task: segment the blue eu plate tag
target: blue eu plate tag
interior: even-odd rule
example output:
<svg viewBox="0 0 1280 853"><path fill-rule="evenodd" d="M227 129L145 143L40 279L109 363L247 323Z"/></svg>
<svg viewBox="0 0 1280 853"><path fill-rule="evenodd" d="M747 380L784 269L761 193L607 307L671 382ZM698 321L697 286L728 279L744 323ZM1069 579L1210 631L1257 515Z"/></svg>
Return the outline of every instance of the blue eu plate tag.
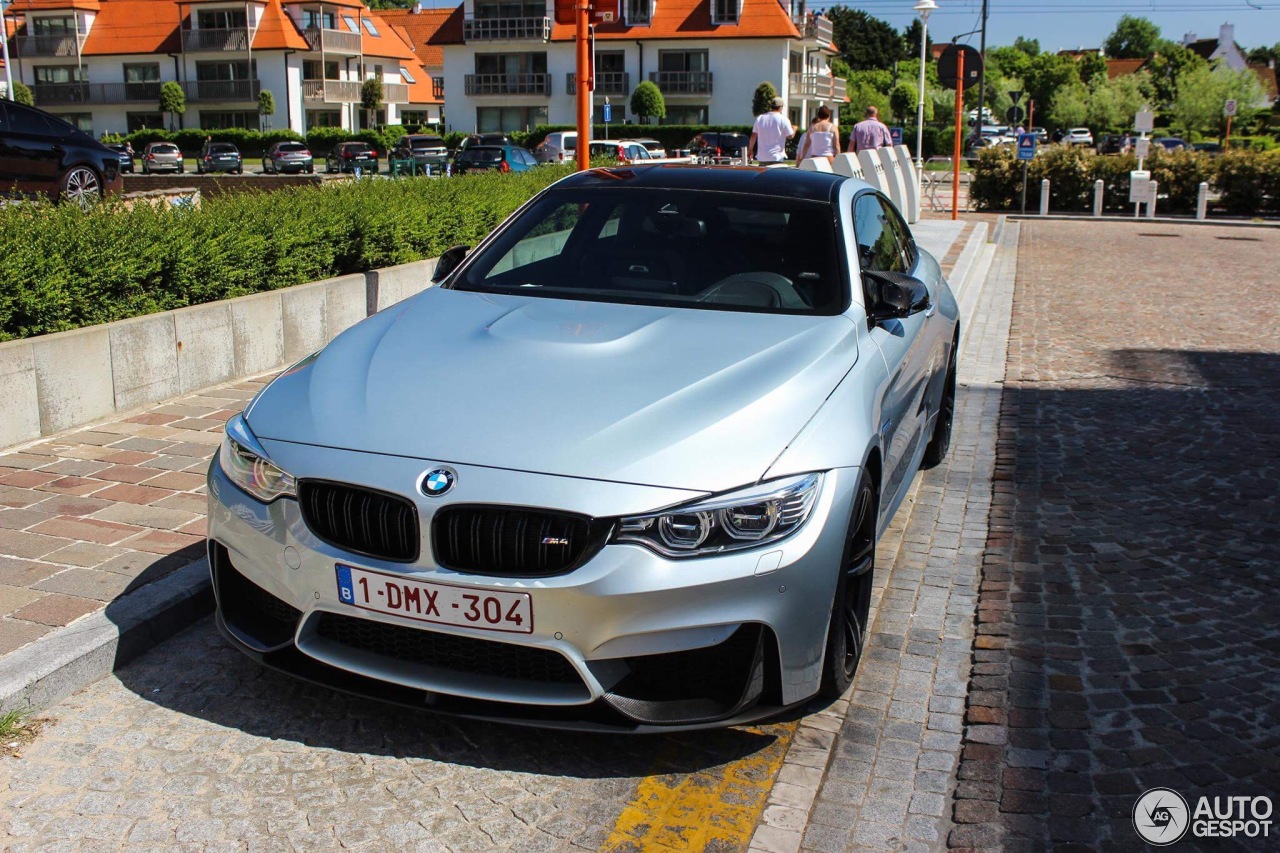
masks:
<svg viewBox="0 0 1280 853"><path fill-rule="evenodd" d="M337 565L337 581L340 600L344 603L349 604L355 604L354 591L350 568L342 565Z"/></svg>

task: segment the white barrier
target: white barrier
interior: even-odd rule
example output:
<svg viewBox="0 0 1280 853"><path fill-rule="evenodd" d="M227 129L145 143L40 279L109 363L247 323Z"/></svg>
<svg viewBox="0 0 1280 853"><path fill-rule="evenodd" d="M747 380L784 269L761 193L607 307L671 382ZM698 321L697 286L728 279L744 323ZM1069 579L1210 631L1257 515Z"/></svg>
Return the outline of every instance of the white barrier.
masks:
<svg viewBox="0 0 1280 853"><path fill-rule="evenodd" d="M855 178L861 180L865 180L863 169L857 155L850 153L843 153L837 155L834 160L832 166L834 172L843 176Z"/></svg>
<svg viewBox="0 0 1280 853"><path fill-rule="evenodd" d="M907 199L904 176L894 149L890 147L885 147L876 150L876 154L880 159L884 173L885 186L884 190L900 213L906 218L909 210Z"/></svg>
<svg viewBox="0 0 1280 853"><path fill-rule="evenodd" d="M807 158L798 165L801 170L825 173L832 173L833 169L831 163L824 158Z"/></svg>
<svg viewBox="0 0 1280 853"><path fill-rule="evenodd" d="M912 224L919 220L922 208L921 185L921 176L917 171L909 149L904 143L894 147L906 186L907 208L904 212L907 217L908 223Z"/></svg>
<svg viewBox="0 0 1280 853"><path fill-rule="evenodd" d="M863 179L881 192L888 193L888 186L885 178L883 165L875 151L862 150L856 153L863 172Z"/></svg>

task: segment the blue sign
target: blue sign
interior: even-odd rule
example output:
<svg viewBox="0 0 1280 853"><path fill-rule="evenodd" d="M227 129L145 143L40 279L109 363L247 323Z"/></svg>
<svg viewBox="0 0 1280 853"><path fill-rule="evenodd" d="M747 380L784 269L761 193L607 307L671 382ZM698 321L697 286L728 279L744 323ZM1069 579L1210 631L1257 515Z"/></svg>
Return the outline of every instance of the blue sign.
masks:
<svg viewBox="0 0 1280 853"><path fill-rule="evenodd" d="M894 146L903 144L903 127L891 127L890 130L891 139Z"/></svg>
<svg viewBox="0 0 1280 853"><path fill-rule="evenodd" d="M606 102L603 106L603 122L607 124L611 122L611 105Z"/></svg>
<svg viewBox="0 0 1280 853"><path fill-rule="evenodd" d="M1018 134L1017 147L1017 159L1020 161L1028 161L1034 159L1036 153L1037 143L1037 138L1035 134L1029 133Z"/></svg>

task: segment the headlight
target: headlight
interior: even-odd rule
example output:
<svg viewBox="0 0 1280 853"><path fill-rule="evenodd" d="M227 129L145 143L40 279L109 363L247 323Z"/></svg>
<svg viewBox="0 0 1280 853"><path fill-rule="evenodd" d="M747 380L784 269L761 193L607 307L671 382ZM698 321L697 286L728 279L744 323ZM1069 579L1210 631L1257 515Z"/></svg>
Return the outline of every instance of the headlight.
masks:
<svg viewBox="0 0 1280 853"><path fill-rule="evenodd" d="M651 515L622 518L612 541L640 544L666 557L700 556L757 547L784 539L799 529L810 515L821 483L821 474L813 473L773 481Z"/></svg>
<svg viewBox="0 0 1280 853"><path fill-rule="evenodd" d="M228 478L238 487L251 496L265 503L269 503L281 497L296 495L296 483L292 476L269 461L266 454L250 431L242 415L237 415L228 422L225 436L219 451L219 465Z"/></svg>

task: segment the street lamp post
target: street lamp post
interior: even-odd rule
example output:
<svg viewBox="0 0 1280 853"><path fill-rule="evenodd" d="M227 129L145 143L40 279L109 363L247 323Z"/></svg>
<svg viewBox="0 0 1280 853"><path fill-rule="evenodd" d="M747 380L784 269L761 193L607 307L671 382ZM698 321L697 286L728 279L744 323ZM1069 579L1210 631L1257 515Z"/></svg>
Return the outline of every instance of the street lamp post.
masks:
<svg viewBox="0 0 1280 853"><path fill-rule="evenodd" d="M912 8L919 16L922 22L920 56L921 61L920 68L918 98L917 119L916 162L918 179L922 181L923 171L923 159L922 155L923 145L924 105L925 92L927 45L927 22L931 13L938 8L935 0L919 0Z"/></svg>

